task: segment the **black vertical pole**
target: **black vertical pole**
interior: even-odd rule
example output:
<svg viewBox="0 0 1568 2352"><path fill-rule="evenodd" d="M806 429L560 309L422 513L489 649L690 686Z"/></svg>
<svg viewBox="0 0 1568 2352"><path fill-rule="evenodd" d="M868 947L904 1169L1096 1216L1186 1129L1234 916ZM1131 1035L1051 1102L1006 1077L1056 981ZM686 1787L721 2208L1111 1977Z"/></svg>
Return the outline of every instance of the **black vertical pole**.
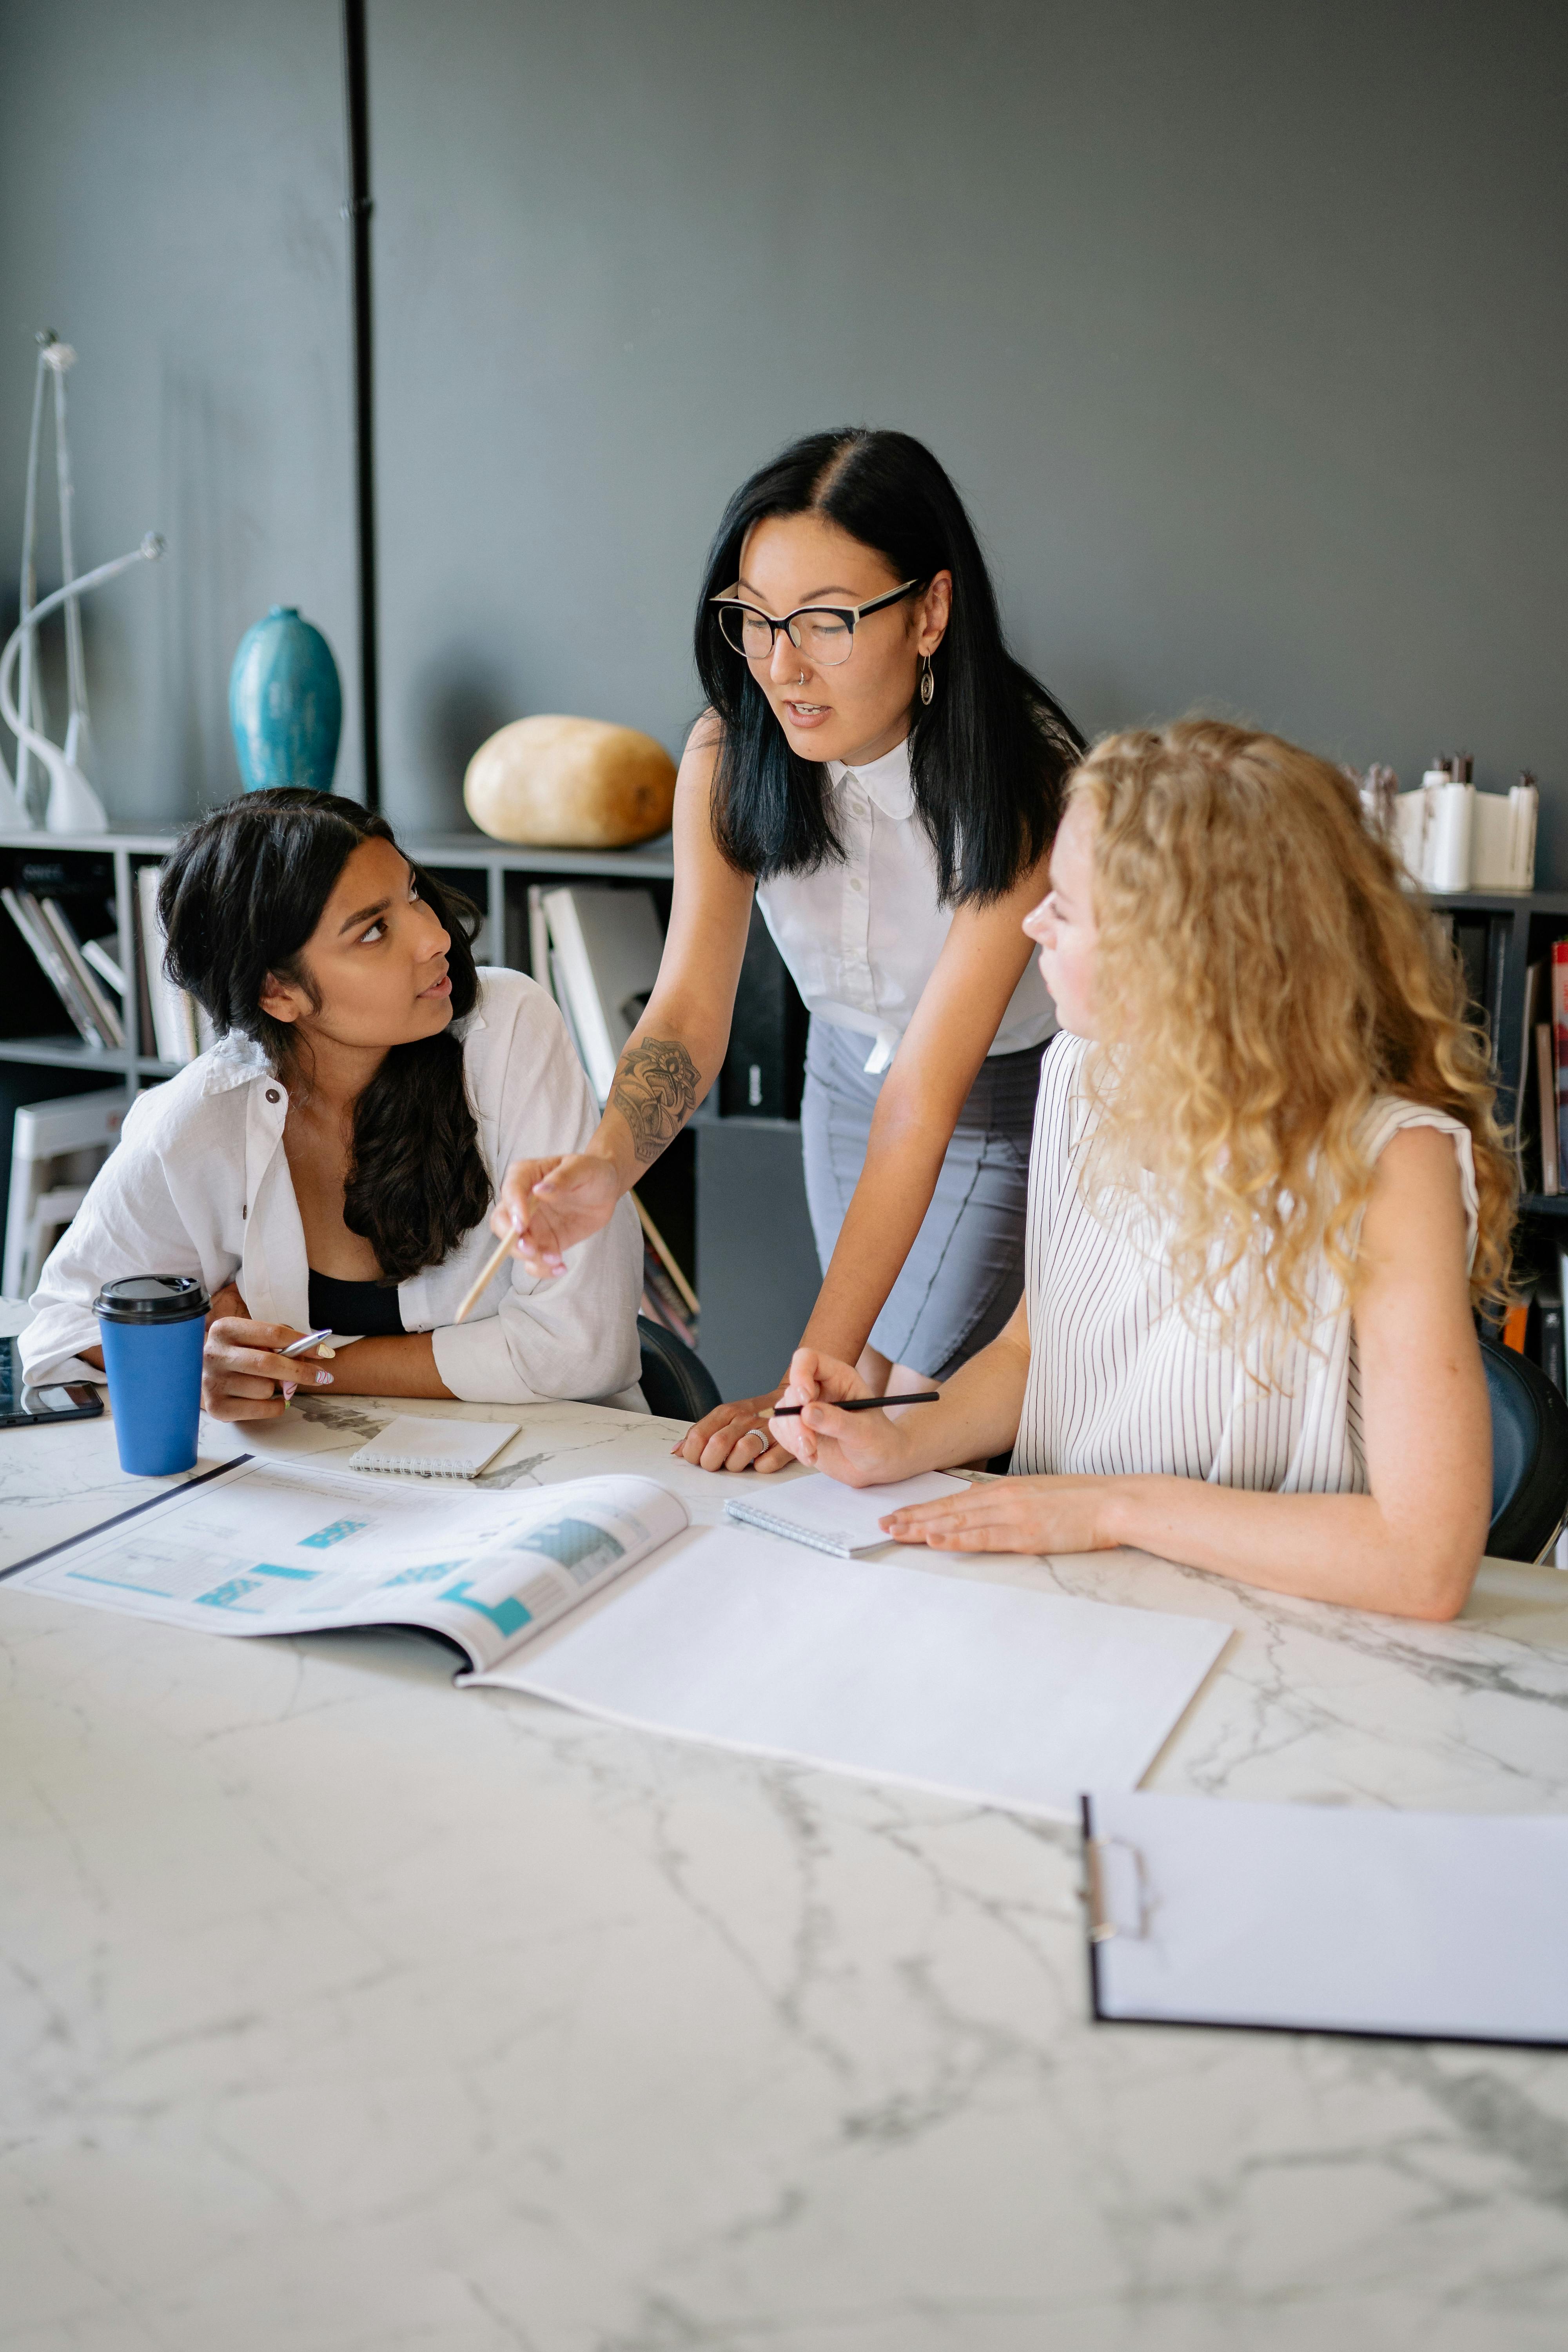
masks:
<svg viewBox="0 0 1568 2352"><path fill-rule="evenodd" d="M344 211L351 228L354 362L354 423L360 641L361 712L365 803L373 812L381 802L379 743L371 226L367 62L364 0L343 0L344 78L348 158L348 201Z"/></svg>

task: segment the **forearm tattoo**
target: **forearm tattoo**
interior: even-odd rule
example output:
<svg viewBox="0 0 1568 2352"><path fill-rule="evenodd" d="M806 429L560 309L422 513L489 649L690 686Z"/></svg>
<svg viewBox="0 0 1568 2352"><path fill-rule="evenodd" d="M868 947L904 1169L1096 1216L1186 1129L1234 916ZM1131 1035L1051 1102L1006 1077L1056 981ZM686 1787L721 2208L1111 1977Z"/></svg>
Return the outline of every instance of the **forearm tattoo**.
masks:
<svg viewBox="0 0 1568 2352"><path fill-rule="evenodd" d="M697 1066L679 1039L645 1037L625 1051L617 1066L610 1099L630 1129L637 1159L646 1163L655 1160L684 1125L700 1098L700 1076Z"/></svg>

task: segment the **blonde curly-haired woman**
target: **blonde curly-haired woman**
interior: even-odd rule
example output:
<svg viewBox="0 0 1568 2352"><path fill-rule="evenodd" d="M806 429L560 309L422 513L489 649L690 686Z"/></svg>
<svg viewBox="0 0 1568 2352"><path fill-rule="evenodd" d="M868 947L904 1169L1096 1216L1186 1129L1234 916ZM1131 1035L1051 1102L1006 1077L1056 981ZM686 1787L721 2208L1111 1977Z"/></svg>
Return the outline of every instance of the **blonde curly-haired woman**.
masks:
<svg viewBox="0 0 1568 2352"><path fill-rule="evenodd" d="M866 1391L848 1366L801 1350L787 1394L805 1412L773 1424L780 1444L847 1484L867 1486L1012 1449L1012 1476L885 1520L897 1538L955 1550L1076 1550L1126 1544L1271 1590L1418 1618L1448 1619L1464 1605L1487 1535L1490 1499L1490 1415L1471 1307L1506 1294L1515 1172L1497 1128L1484 1039L1466 1024L1461 977L1338 770L1276 737L1200 719L1107 739L1076 770L1050 865L1051 893L1026 921L1067 1037L1046 1060L1032 1151L1025 1297L1010 1325L925 1408L845 1414L835 1402Z"/></svg>

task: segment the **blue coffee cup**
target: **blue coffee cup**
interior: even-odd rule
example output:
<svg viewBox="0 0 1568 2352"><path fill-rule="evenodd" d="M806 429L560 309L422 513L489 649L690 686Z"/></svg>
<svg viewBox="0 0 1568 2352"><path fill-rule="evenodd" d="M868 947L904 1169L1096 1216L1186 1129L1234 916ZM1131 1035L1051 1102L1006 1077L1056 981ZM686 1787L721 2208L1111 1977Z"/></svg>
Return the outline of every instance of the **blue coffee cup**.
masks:
<svg viewBox="0 0 1568 2352"><path fill-rule="evenodd" d="M205 1319L211 1303L201 1281L192 1276L149 1275L123 1277L105 1284L95 1301L121 1465L128 1475L157 1476L188 1471L195 1466Z"/></svg>

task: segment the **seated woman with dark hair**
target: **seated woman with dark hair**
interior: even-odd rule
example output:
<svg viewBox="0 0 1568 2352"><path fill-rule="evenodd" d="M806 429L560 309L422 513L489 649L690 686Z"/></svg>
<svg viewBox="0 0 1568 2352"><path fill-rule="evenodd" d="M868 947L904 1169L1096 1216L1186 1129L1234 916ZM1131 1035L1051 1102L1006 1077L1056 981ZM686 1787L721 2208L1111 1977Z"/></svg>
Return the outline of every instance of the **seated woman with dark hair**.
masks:
<svg viewBox="0 0 1568 2352"><path fill-rule="evenodd" d="M197 1275L212 1295L202 1402L214 1416L237 1422L280 1415L296 1385L340 1392L511 1402L565 1398L617 1401L637 1381L641 1244L631 1204L574 1253L563 1276L542 1283L508 1260L460 1327L453 1317L492 1248L486 1215L508 1162L558 1147L563 1129L585 1144L599 1115L558 1011L547 993L521 973L476 968L469 945L473 911L408 862L385 822L351 801L299 790L272 790L236 800L194 825L169 861L159 889L168 971L211 1015L219 1041L169 1083L141 1096L76 1219L45 1265L22 1351L29 1381L68 1380L102 1368L92 1301L104 1281L144 1272ZM359 1336L328 1365L276 1353L308 1328Z"/></svg>

